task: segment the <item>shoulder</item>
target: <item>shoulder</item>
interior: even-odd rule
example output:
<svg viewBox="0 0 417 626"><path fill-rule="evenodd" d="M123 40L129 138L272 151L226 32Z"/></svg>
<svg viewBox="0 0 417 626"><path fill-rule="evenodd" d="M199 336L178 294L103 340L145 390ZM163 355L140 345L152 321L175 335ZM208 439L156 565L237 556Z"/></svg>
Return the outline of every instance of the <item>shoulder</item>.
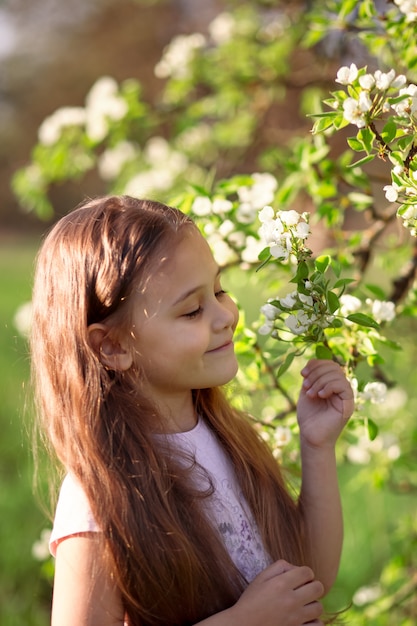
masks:
<svg viewBox="0 0 417 626"><path fill-rule="evenodd" d="M70 536L85 533L96 532L100 530L94 518L90 504L82 486L76 478L72 475L68 474L63 481L60 492L56 509L54 523L50 541L50 551L55 557L58 544L64 539Z"/></svg>

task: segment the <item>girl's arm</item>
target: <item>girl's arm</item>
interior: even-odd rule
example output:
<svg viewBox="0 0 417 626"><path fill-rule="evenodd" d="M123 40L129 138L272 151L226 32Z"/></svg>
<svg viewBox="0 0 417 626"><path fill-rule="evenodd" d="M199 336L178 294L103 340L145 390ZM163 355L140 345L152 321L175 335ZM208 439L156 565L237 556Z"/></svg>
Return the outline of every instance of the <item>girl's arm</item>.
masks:
<svg viewBox="0 0 417 626"><path fill-rule="evenodd" d="M322 582L327 593L333 584L338 572L343 539L343 521L336 467L335 444L344 426L354 410L354 399L351 387L339 365L331 361L313 359L301 372L304 378L297 409L297 415L300 428L300 436L302 471L302 484L299 502L300 511L303 516L310 550L311 566L318 580Z"/></svg>
<svg viewBox="0 0 417 626"><path fill-rule="evenodd" d="M91 533L83 535L73 536L62 541L57 549L52 618L52 626L123 626L124 620L122 604L117 590L103 568L99 544ZM315 579L310 567L295 567L280 559L260 573L244 592L235 605L200 622L197 626L260 626L301 626L306 623L323 626L319 620L322 610L319 600L323 592L323 585Z"/></svg>
<svg viewBox="0 0 417 626"><path fill-rule="evenodd" d="M104 570L102 562L102 552L95 538L96 533L87 533L68 537L58 545L56 555L55 572L51 626L123 626L124 618L121 600L117 590Z"/></svg>

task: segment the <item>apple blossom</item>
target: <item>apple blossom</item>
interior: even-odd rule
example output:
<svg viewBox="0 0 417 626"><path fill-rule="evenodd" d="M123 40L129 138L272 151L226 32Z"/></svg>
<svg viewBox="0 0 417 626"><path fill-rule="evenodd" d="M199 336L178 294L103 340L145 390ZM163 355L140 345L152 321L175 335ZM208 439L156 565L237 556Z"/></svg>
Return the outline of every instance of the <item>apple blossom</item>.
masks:
<svg viewBox="0 0 417 626"><path fill-rule="evenodd" d="M351 63L350 67L344 66L338 70L337 75L336 82L337 82L343 85L348 85L353 83L356 79L358 74L358 70L357 66L353 63Z"/></svg>

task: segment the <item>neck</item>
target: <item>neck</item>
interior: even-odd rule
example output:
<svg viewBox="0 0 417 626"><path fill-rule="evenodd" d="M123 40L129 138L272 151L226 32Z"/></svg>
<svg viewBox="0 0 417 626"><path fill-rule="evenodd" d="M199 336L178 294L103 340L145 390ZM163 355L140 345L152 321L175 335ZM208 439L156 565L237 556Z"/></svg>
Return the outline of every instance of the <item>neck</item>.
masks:
<svg viewBox="0 0 417 626"><path fill-rule="evenodd" d="M197 420L191 392L185 397L180 397L170 398L169 401L159 402L158 405L163 421L163 429L166 434L176 433L189 431L197 425Z"/></svg>

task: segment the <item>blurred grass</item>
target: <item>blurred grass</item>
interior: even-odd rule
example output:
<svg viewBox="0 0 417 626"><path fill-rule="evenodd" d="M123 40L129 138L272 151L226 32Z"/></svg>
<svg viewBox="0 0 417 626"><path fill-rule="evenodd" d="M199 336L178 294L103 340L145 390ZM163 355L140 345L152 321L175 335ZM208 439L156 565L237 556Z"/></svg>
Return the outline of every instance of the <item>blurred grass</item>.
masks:
<svg viewBox="0 0 417 626"><path fill-rule="evenodd" d="M38 245L38 241L23 239L16 240L4 239L0 241L0 376L1 380L0 393L0 510L1 514L0 535L0 626L46 626L49 622L50 584L42 577L40 565L31 554L32 545L39 537L41 530L48 524L33 495L33 466L30 449L30 417L26 413L26 393L29 368L26 342L17 332L13 324L13 318L18 307L30 299L33 261Z"/></svg>

